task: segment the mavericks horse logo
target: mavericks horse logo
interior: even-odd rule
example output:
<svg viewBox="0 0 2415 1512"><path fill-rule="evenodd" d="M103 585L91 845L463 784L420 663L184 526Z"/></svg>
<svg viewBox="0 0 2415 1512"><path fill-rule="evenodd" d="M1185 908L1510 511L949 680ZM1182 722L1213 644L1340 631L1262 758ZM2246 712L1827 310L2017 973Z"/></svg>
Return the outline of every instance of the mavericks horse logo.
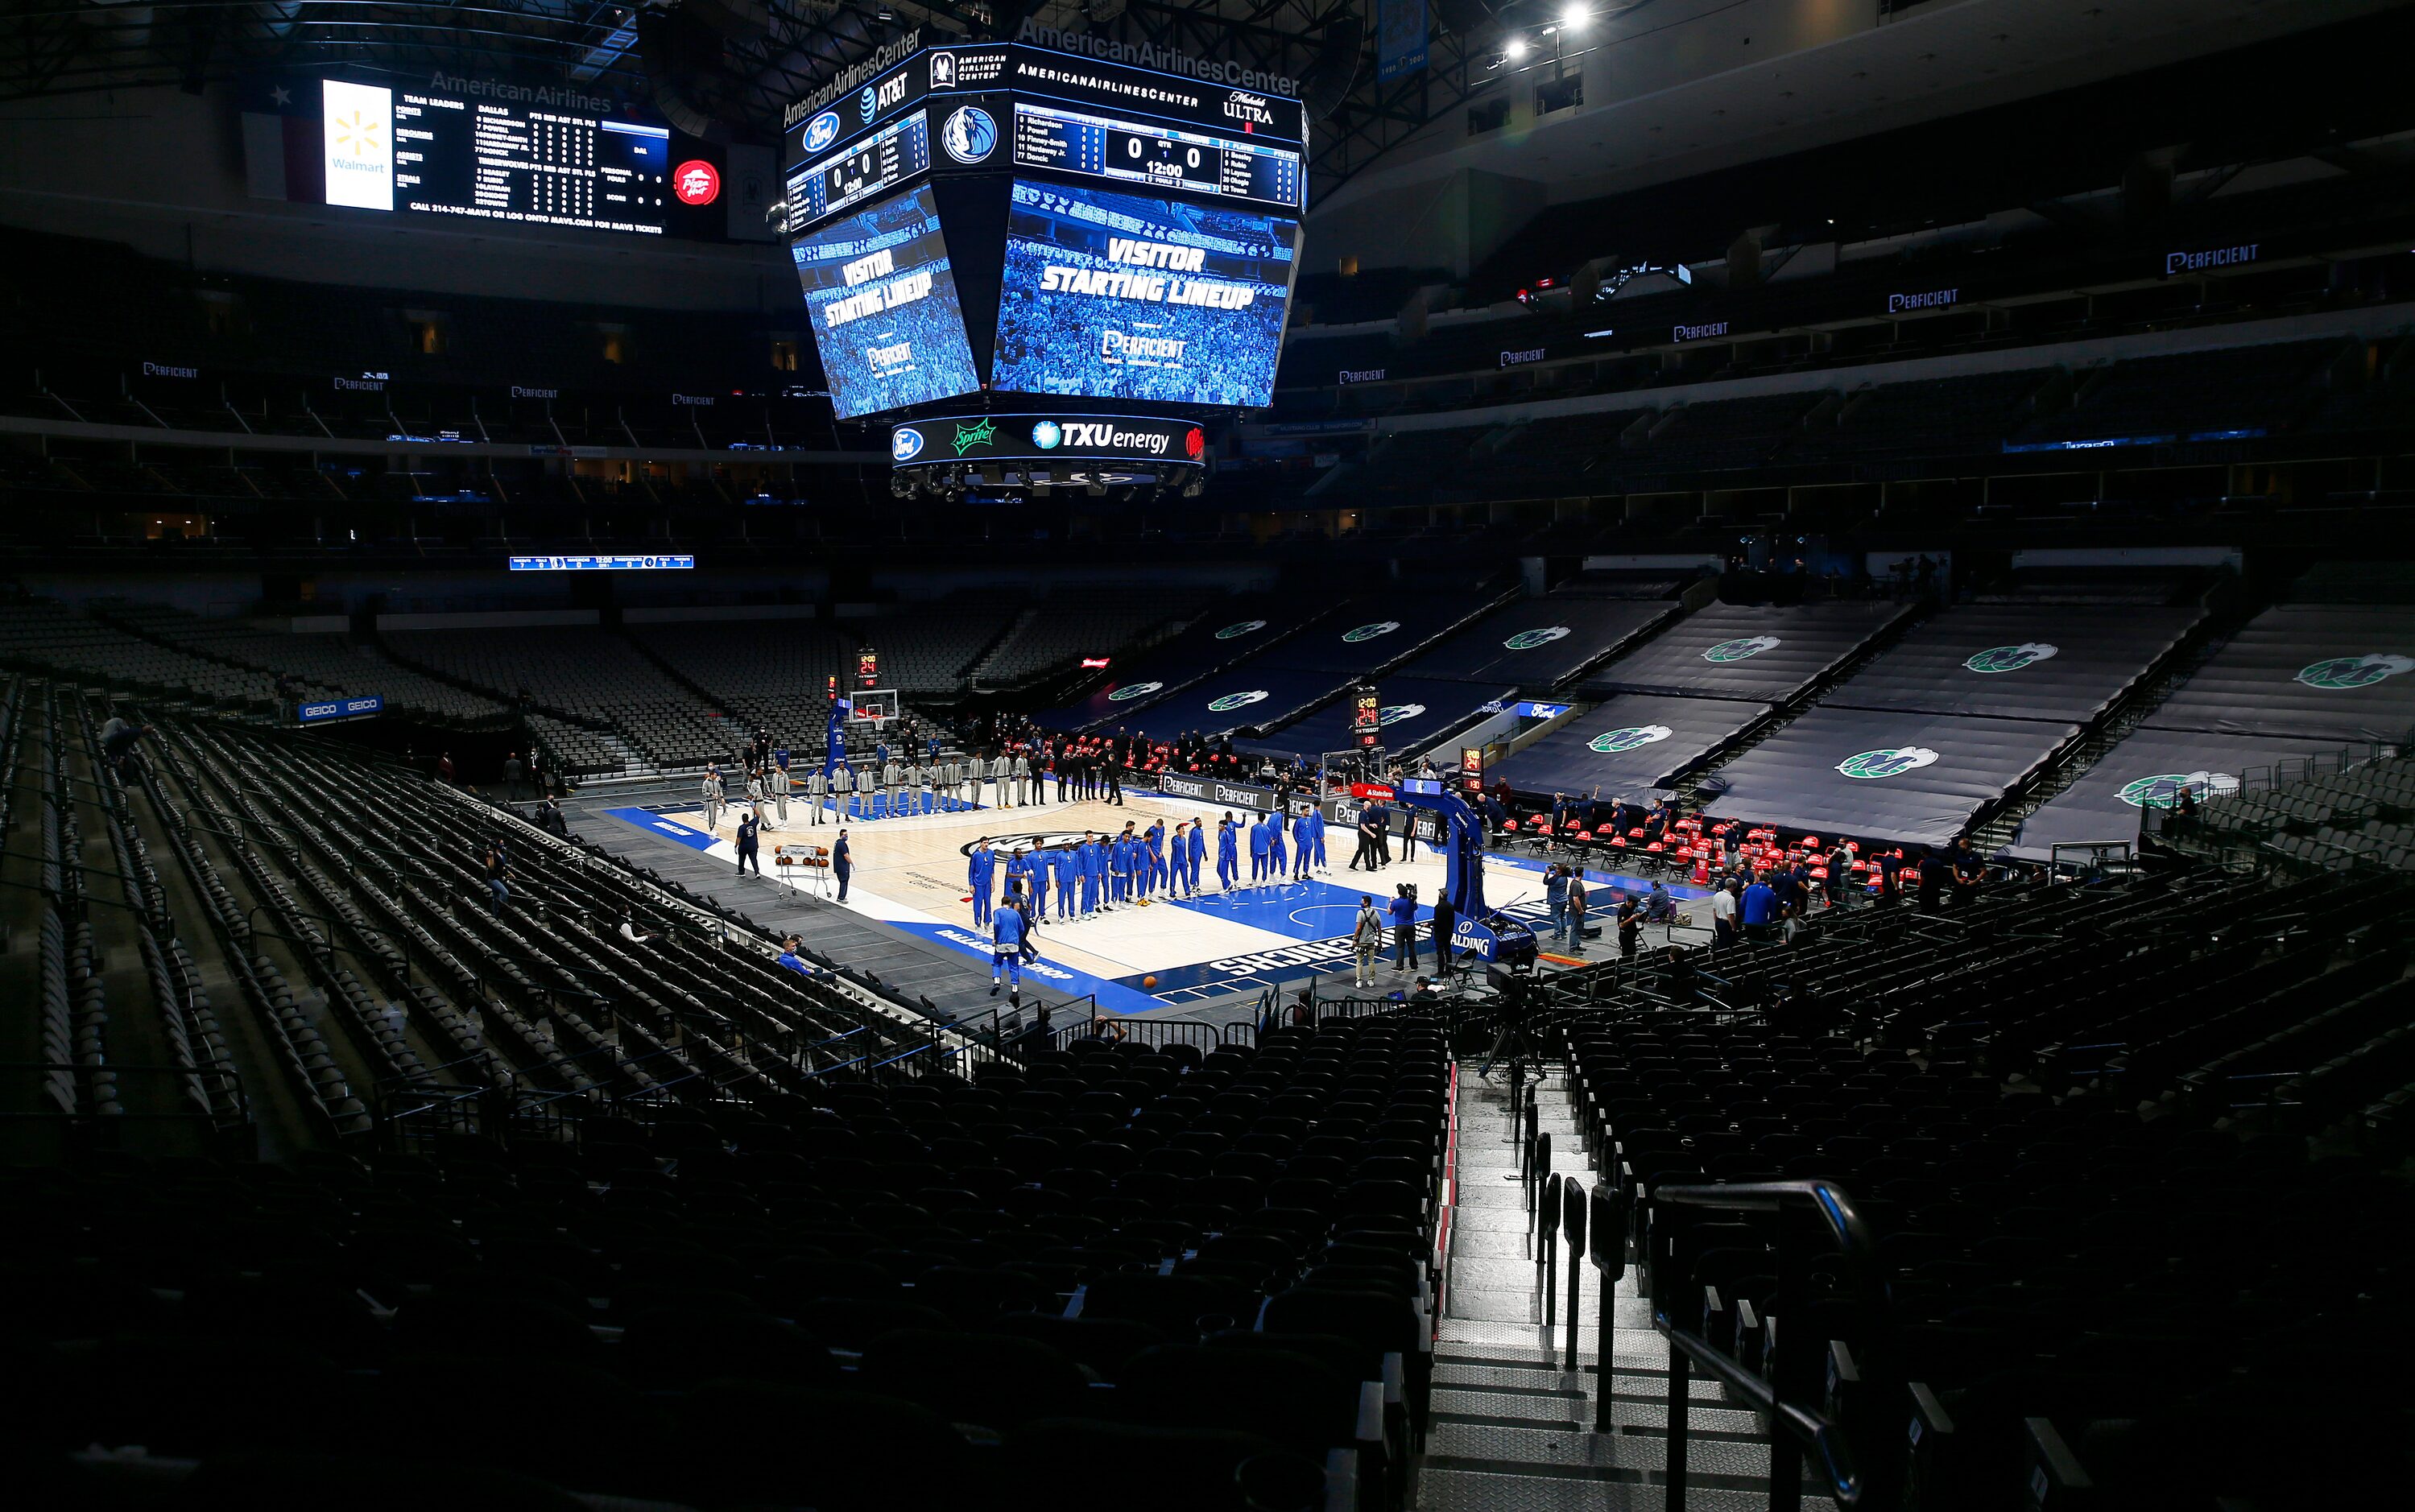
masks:
<svg viewBox="0 0 2415 1512"><path fill-rule="evenodd" d="M1381 710L1380 724L1386 726L1420 716L1427 711L1427 706L1419 703L1411 703L1386 707Z"/></svg>
<svg viewBox="0 0 2415 1512"><path fill-rule="evenodd" d="M1400 621L1379 621L1358 627L1344 634L1342 637L1345 643L1357 644L1392 633L1400 628Z"/></svg>
<svg viewBox="0 0 2415 1512"><path fill-rule="evenodd" d="M1224 696L1213 700L1208 707L1211 711L1224 712L1241 709L1267 699L1270 696L1267 690L1252 690Z"/></svg>
<svg viewBox="0 0 2415 1512"><path fill-rule="evenodd" d="M1251 620L1234 623L1215 632L1214 638L1221 640L1237 638L1266 627L1268 621L1261 620Z"/></svg>
<svg viewBox="0 0 2415 1512"><path fill-rule="evenodd" d="M2119 800L2132 806L2168 809L2174 806L2183 790L2192 791L2200 800L2237 792L2241 786L2238 778L2231 774L2204 771L2191 772L2156 774L2128 783L2118 793Z"/></svg>
<svg viewBox="0 0 2415 1512"><path fill-rule="evenodd" d="M1148 681L1127 685L1115 690L1108 695L1109 701L1124 701L1159 691L1163 687L1162 681Z"/></svg>
<svg viewBox="0 0 2415 1512"><path fill-rule="evenodd" d="M1653 725L1617 729L1598 735L1588 741L1588 748L1598 753L1612 754L1632 750L1671 738L1673 732L1669 726Z"/></svg>
<svg viewBox="0 0 2415 1512"><path fill-rule="evenodd" d="M2016 671L2054 657L2059 653L2059 648L2051 643L2031 642L2018 645L1990 648L1967 658L1962 666L1975 673L1993 674Z"/></svg>
<svg viewBox="0 0 2415 1512"><path fill-rule="evenodd" d="M2356 657L2337 657L2317 662L2302 668L2294 680L2311 687L2328 690L2345 690L2370 686L2390 677L2415 669L2415 659L2393 654L2378 653Z"/></svg>
<svg viewBox="0 0 2415 1512"><path fill-rule="evenodd" d="M1571 633L1568 626L1552 626L1524 631L1511 636L1502 642L1507 650L1521 651L1536 649L1566 636Z"/></svg>
<svg viewBox="0 0 2415 1512"><path fill-rule="evenodd" d="M1838 765L1836 770L1847 777L1861 780L1873 780L1896 776L1933 764L1940 758L1939 753L1919 746L1868 751L1854 755Z"/></svg>
<svg viewBox="0 0 2415 1512"><path fill-rule="evenodd" d="M1702 659L1716 664L1726 664L1748 659L1781 644L1779 636L1761 636L1726 640L1702 652Z"/></svg>

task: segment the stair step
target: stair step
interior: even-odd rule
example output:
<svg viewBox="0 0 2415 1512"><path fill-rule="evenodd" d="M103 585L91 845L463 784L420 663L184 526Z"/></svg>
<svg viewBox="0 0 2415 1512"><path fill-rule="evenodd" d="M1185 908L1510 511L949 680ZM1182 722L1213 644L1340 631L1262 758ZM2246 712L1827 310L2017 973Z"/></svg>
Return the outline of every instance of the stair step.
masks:
<svg viewBox="0 0 2415 1512"><path fill-rule="evenodd" d="M1418 1504L1422 1512L1665 1512L1667 1490L1657 1479L1608 1483L1594 1477L1481 1469L1429 1466L1419 1475ZM1687 1512L1763 1512L1768 1501L1763 1492L1689 1483L1686 1498ZM1802 1504L1807 1512L1835 1512L1831 1499L1806 1494Z"/></svg>

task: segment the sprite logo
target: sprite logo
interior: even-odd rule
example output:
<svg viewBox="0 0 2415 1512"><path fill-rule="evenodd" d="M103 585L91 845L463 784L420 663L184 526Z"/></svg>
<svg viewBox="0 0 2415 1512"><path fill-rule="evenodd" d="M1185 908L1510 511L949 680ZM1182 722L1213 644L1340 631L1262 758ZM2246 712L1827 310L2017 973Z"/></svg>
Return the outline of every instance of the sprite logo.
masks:
<svg viewBox="0 0 2415 1512"><path fill-rule="evenodd" d="M1427 711L1427 706L1419 703L1410 703L1397 706L1385 706L1380 711L1380 725L1386 726L1420 716Z"/></svg>
<svg viewBox="0 0 2415 1512"><path fill-rule="evenodd" d="M1250 634L1266 627L1267 621L1263 620L1251 620L1234 623L1215 632L1214 639L1227 640Z"/></svg>
<svg viewBox="0 0 2415 1512"><path fill-rule="evenodd" d="M1588 748L1598 753L1611 754L1631 750L1670 739L1674 732L1669 727L1656 725L1623 728L1601 733L1587 742Z"/></svg>
<svg viewBox="0 0 2415 1512"><path fill-rule="evenodd" d="M2183 790L2194 791L2200 800L2237 792L2241 786L2238 778L2231 774L2203 771L2194 772L2156 774L2128 783L2117 794L2121 801L2135 807L2172 808Z"/></svg>
<svg viewBox="0 0 2415 1512"><path fill-rule="evenodd" d="M1521 651L1536 649L1566 636L1571 633L1568 626L1552 626L1523 631L1506 639L1503 644L1507 650Z"/></svg>
<svg viewBox="0 0 2415 1512"><path fill-rule="evenodd" d="M1342 638L1346 643L1355 644L1372 639L1391 633L1400 628L1400 621L1380 621L1358 627L1344 634Z"/></svg>
<svg viewBox="0 0 2415 1512"><path fill-rule="evenodd" d="M1761 636L1728 640L1719 643L1702 652L1702 659L1716 664L1732 663L1748 659L1781 644L1780 637Z"/></svg>
<svg viewBox="0 0 2415 1512"><path fill-rule="evenodd" d="M1994 674L2018 670L2056 656L2060 648L2050 643L2032 642L2018 645L1990 648L1968 658L1962 665L1974 673Z"/></svg>
<svg viewBox="0 0 2415 1512"><path fill-rule="evenodd" d="M953 442L956 455L960 457L972 447L990 444L996 437L997 427L995 420L986 418L977 423L959 422L955 425Z"/></svg>
<svg viewBox="0 0 2415 1512"><path fill-rule="evenodd" d="M1113 691L1108 695L1109 701L1124 701L1159 691L1163 687L1162 681L1148 681L1122 686Z"/></svg>
<svg viewBox="0 0 2415 1512"><path fill-rule="evenodd" d="M2415 669L2415 659L2392 654L2375 653L2358 657L2336 657L2310 664L2296 674L2295 681L2311 687L2328 690L2344 690L2371 686L2390 677Z"/></svg>
<svg viewBox="0 0 2415 1512"><path fill-rule="evenodd" d="M1231 711L1264 700L1270 696L1266 690L1252 690L1224 696L1213 700L1208 707L1211 711L1220 712Z"/></svg>
<svg viewBox="0 0 2415 1512"><path fill-rule="evenodd" d="M1857 754L1839 763L1835 770L1847 777L1859 780L1874 780L1897 776L1935 763L1940 757L1939 753L1919 746L1868 751Z"/></svg>

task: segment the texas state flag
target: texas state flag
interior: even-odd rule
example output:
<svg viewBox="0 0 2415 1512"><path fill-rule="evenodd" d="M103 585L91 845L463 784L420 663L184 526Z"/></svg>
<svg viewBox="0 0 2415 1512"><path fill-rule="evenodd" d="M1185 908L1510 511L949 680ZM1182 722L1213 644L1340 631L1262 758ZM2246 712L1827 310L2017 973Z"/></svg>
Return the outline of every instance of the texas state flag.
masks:
<svg viewBox="0 0 2415 1512"><path fill-rule="evenodd" d="M252 77L239 88L248 191L252 198L319 203L326 202L322 82L317 77L278 75Z"/></svg>

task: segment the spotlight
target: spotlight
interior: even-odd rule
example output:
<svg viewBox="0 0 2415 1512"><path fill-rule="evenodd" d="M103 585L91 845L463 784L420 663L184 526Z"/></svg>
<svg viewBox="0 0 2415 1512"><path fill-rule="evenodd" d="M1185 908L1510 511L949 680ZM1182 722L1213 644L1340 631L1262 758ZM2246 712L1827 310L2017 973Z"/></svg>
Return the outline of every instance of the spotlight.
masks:
<svg viewBox="0 0 2415 1512"><path fill-rule="evenodd" d="M1522 37L1513 37L1507 43L1506 55L1513 63L1523 60L1528 51L1526 41Z"/></svg>
<svg viewBox="0 0 2415 1512"><path fill-rule="evenodd" d="M1565 29L1572 32L1583 30L1590 22L1590 13L1583 5L1570 5L1562 12L1560 23Z"/></svg>

